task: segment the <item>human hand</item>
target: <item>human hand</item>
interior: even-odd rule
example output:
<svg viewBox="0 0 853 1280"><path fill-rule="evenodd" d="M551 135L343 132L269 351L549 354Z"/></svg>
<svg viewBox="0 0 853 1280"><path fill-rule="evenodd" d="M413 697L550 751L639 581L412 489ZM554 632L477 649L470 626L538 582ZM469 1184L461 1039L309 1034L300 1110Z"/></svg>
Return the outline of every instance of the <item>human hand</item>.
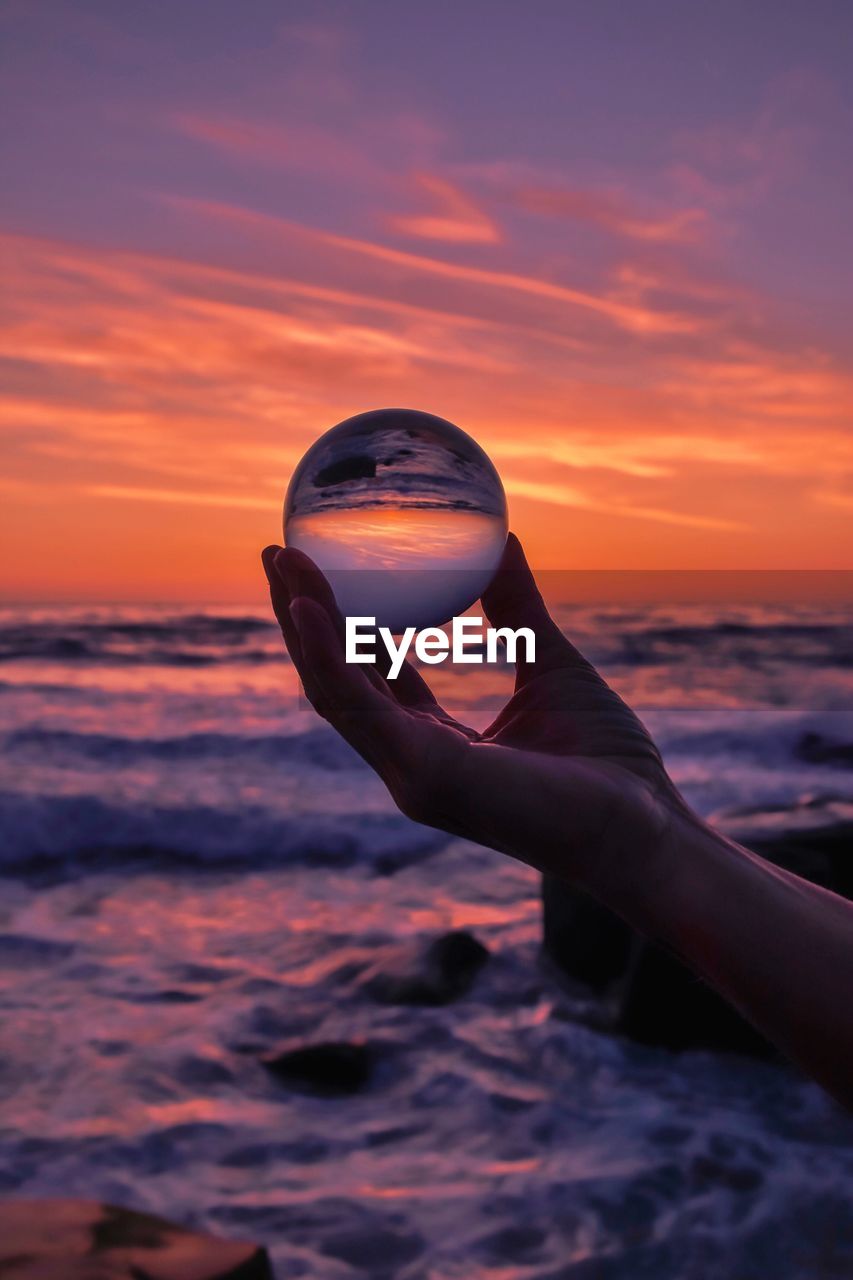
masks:
<svg viewBox="0 0 853 1280"><path fill-rule="evenodd" d="M480 733L452 719L439 705L416 670L407 663L396 681L386 681L378 669L344 662L344 625L327 579L303 553L268 546L263 554L275 614L310 701L381 776L401 810L416 820L498 849L586 890L623 915L630 924L672 949L847 1106L853 1107L853 1022L845 996L853 980L853 910L850 903L769 864L709 829L689 809L666 774L656 747L636 716L571 645L548 614L517 540L510 534L502 564L481 602L492 626L530 627L536 634L536 664L519 663L514 694L487 731Z"/></svg>
<svg viewBox="0 0 853 1280"><path fill-rule="evenodd" d="M657 749L640 721L564 636L547 611L516 537L510 535L501 565L481 604L492 626L530 627L536 635L535 663L518 662L514 693L492 724L481 734L448 716L412 664L406 663L397 680L387 681L378 668L345 663L343 639L344 625L328 581L308 557L298 550L267 547L262 555L274 611L309 700L383 779L398 807L412 819L508 853L616 904L636 884L658 875L672 818L689 813L665 771Z"/></svg>

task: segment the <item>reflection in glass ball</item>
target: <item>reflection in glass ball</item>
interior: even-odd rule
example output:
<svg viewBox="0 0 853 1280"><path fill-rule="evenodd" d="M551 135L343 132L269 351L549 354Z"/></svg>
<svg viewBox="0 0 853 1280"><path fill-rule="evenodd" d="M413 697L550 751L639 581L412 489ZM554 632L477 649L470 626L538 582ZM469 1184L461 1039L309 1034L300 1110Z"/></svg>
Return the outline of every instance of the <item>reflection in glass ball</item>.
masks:
<svg viewBox="0 0 853 1280"><path fill-rule="evenodd" d="M502 555L507 535L506 501L500 478L488 457L470 436L443 419L413 410L389 409L360 414L337 425L318 439L301 460L291 480L285 500L284 535L286 545L303 550L327 575L344 616L371 616L396 633L408 626L440 625L469 608L489 584Z"/></svg>

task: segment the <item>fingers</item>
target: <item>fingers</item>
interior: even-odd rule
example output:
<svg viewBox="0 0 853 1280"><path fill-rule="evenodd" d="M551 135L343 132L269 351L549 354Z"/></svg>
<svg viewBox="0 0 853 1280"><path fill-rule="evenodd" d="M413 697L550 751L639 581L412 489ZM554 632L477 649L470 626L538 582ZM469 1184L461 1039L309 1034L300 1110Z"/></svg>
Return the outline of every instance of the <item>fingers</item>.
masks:
<svg viewBox="0 0 853 1280"><path fill-rule="evenodd" d="M315 600L325 611L343 643L345 624L328 581L319 568L303 553L293 548L282 548L274 545L265 548L262 554L262 561L269 582L272 605L292 660L304 683L302 647L291 614L291 602L299 596ZM391 696L386 683L376 671L369 667L364 669L370 681L387 696Z"/></svg>
<svg viewBox="0 0 853 1280"><path fill-rule="evenodd" d="M290 552L285 560L291 581L315 593L292 597L280 571L282 551L275 546L266 548L261 557L268 576L273 607L306 694L312 704L382 778L404 813L435 826L445 823L435 804L460 777L459 752L467 742L464 734L440 726L432 716L422 718L411 714L407 707L437 706L428 688L408 663L396 682L403 696L398 700L377 670L370 666L346 663L343 636L335 620L316 597L327 600L325 579L306 557L296 561ZM436 796L433 775L444 780Z"/></svg>
<svg viewBox="0 0 853 1280"><path fill-rule="evenodd" d="M591 666L565 637L550 615L529 568L520 543L514 534L510 533L501 563L492 582L481 600L490 624L495 627L529 628L536 634L535 661L530 663L520 657L517 665L516 688L521 688L535 675L561 668ZM519 655L526 647L521 643L518 647Z"/></svg>
<svg viewBox="0 0 853 1280"><path fill-rule="evenodd" d="M386 780L406 773L411 759L416 723L393 699L374 685L363 667L346 663L342 642L333 621L315 599L302 596L291 601L290 617L298 636L300 655L300 669L307 697L315 708L362 756Z"/></svg>
<svg viewBox="0 0 853 1280"><path fill-rule="evenodd" d="M307 555L295 548L268 547L261 555L269 578L271 569L279 583L284 582L287 601L284 622L279 618L291 654L291 633L294 645L299 643L295 630L290 624L289 602L300 596L315 600L327 613L342 641L345 634L345 624L328 579ZM365 665L363 669L373 684L395 698L404 706L416 709L440 709L428 685L407 660L397 678L388 684L385 679L391 661L386 650L380 649L375 669Z"/></svg>
<svg viewBox="0 0 853 1280"><path fill-rule="evenodd" d="M409 660L405 659L394 682L388 682L388 686L397 700L404 706L415 709L442 711L429 686ZM391 662L391 656L386 649L377 649L376 667L383 677L387 677Z"/></svg>
<svg viewBox="0 0 853 1280"><path fill-rule="evenodd" d="M315 600L325 611L340 635L344 636L344 620L341 614L330 583L323 573L306 554L295 548L281 548L276 550L273 560L275 570L286 586L290 600L294 600L298 597L304 597Z"/></svg>
<svg viewBox="0 0 853 1280"><path fill-rule="evenodd" d="M282 549L274 544L265 548L262 553L262 561L269 585L272 606L294 666L299 667L300 657L298 634L290 616L290 596L283 579L279 574L275 566L275 557Z"/></svg>

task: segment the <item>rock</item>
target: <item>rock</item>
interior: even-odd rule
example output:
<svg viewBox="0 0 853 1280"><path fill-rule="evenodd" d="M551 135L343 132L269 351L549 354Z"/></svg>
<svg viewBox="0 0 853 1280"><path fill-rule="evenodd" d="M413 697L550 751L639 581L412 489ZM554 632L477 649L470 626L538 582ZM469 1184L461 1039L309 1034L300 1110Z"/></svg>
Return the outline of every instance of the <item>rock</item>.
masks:
<svg viewBox="0 0 853 1280"><path fill-rule="evenodd" d="M762 828L759 824L735 826L731 833L736 840L771 862L849 899L853 899L853 820L843 817L836 819L833 811L842 807L834 804L828 812L825 808L814 811L820 820L811 825L804 821L781 830Z"/></svg>
<svg viewBox="0 0 853 1280"><path fill-rule="evenodd" d="M423 951L410 954L394 969L381 969L368 980L365 988L373 998L384 1003L436 1006L447 1004L470 991L476 976L489 959L489 950L467 931L454 931L434 939Z"/></svg>
<svg viewBox="0 0 853 1280"><path fill-rule="evenodd" d="M12 1200L0 1203L0 1274L4 1280L196 1280L274 1280L266 1250L251 1244L232 1242L192 1232L165 1219L94 1201L62 1199Z"/></svg>
<svg viewBox="0 0 853 1280"><path fill-rule="evenodd" d="M637 936L629 966L621 987L617 1008L616 1027L619 1032L638 1042L678 1051L690 1049L708 1049L766 1057L774 1056L775 1050L727 1001L663 948Z"/></svg>
<svg viewBox="0 0 853 1280"><path fill-rule="evenodd" d="M598 992L602 992L625 974L630 958L633 932L624 921L588 895L572 889L556 877L545 875L542 880L543 928L543 946L546 954L562 972Z"/></svg>
<svg viewBox="0 0 853 1280"><path fill-rule="evenodd" d="M795 749L796 756L801 760L807 763L839 765L853 767L853 743L845 743L832 741L815 732L806 732L800 738Z"/></svg>
<svg viewBox="0 0 853 1280"><path fill-rule="evenodd" d="M596 1019L595 1026L605 1025L639 1042L677 1050L705 1048L767 1055L770 1047L728 1003L667 952L634 932L624 921L591 898L548 876L543 879L543 949L548 958L564 975L609 998L612 1007L608 1023Z"/></svg>
<svg viewBox="0 0 853 1280"><path fill-rule="evenodd" d="M613 1000L612 1028L638 1041L678 1050L700 1048L768 1056L776 1052L733 1007L666 951L635 933L620 919L599 904L551 877L543 877L543 947L546 954L562 973ZM853 900L853 822L844 803L817 797L786 809L743 811L718 816L717 824L732 837L772 863Z"/></svg>
<svg viewBox="0 0 853 1280"><path fill-rule="evenodd" d="M280 1048L261 1057L261 1061L268 1071L295 1089L324 1096L341 1096L356 1093L369 1083L375 1062L375 1050L364 1044L344 1042L321 1042L316 1044Z"/></svg>

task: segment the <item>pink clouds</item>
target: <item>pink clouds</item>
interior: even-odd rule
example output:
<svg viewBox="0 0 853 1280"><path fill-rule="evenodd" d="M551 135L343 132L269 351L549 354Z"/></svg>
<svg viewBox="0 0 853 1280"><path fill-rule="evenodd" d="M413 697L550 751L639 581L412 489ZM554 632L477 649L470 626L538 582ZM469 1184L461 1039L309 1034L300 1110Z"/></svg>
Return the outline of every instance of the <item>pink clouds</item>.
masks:
<svg viewBox="0 0 853 1280"><path fill-rule="evenodd" d="M411 237L455 243L499 244L503 237L496 224L457 188L437 175L419 174L412 180L416 189L426 194L434 209L433 213L408 216L392 216L387 219L390 229Z"/></svg>
<svg viewBox="0 0 853 1280"><path fill-rule="evenodd" d="M511 194L520 207L547 216L573 218L626 238L651 243L689 244L701 238L707 216L704 210L697 208L687 208L661 214L645 214L630 205L623 195L613 193L565 189L533 188L520 188Z"/></svg>
<svg viewBox="0 0 853 1280"><path fill-rule="evenodd" d="M678 553L709 558L712 563L740 563L743 538L769 564L783 521L797 512L814 539L850 515L833 475L853 468L853 452L839 420L853 400L850 370L744 342L722 322L673 334L656 327L639 334L624 326L624 316L590 308L590 296L510 272L490 272L285 224L250 213L183 203L182 217L219 222L261 241L262 261L271 263L270 242L295 245L301 280L278 268L254 271L145 254L106 251L19 237L4 241L16 301L3 316L3 341L17 371L14 391L0 406L0 429L6 438L8 502L32 502L39 492L70 512L76 503L109 504L115 520L129 532L145 504L176 513L213 508L246 543L274 515L288 473L314 433L351 412L385 402L424 405L462 422L493 453L536 560L560 564L563 541L578 524L595 531L612 564L630 563L634 550L658 564L672 562L671 530L679 529ZM576 346L567 345L565 328L588 311L599 320ZM519 313L519 301L528 295L544 308L529 325ZM442 281L444 308L430 304L424 285ZM339 288L324 285L320 265L332 261Z"/></svg>
<svg viewBox="0 0 853 1280"><path fill-rule="evenodd" d="M749 120L714 122L700 128L680 129L674 139L671 175L679 190L719 213L762 200L800 178L808 166L809 151L819 135L818 121L843 111L833 82L811 70L797 69L780 76L765 87Z"/></svg>
<svg viewBox="0 0 853 1280"><path fill-rule="evenodd" d="M525 181L498 181L495 185L495 196L526 212L544 217L574 221L589 225L614 236L650 244L691 244L701 240L706 231L707 213L703 208L695 206L653 210L644 208L638 201L630 199L624 191L549 184L529 179Z"/></svg>
<svg viewBox="0 0 853 1280"><path fill-rule="evenodd" d="M361 181L377 178L376 168L363 153L354 147L351 140L343 140L328 130L302 123L298 126L232 116L205 115L181 111L168 120L169 125L188 138L205 145L248 164L283 170L290 169L323 172L328 170Z"/></svg>
<svg viewBox="0 0 853 1280"><path fill-rule="evenodd" d="M183 205L197 213L245 227L247 231L283 245L297 238L343 255L385 264L399 277L402 271L412 277L434 276L452 282L453 291L478 289L513 296L524 295L556 305L562 311L592 312L618 327L637 334L672 334L693 333L707 327L703 317L688 310L644 304L637 299L625 302L612 287L596 292L515 271L476 267L404 251L379 243L317 230L252 210L210 202L184 201Z"/></svg>
<svg viewBox="0 0 853 1280"><path fill-rule="evenodd" d="M494 456L510 492L514 518L538 565L838 565L848 559L853 368L848 344L850 83L836 14L773 25L745 11L670 24L665 41L637 6L622 6L618 34L601 6L546 6L533 23L522 6L492 5L486 41L478 6L455 6L451 40L424 6L286 7L260 0L250 21L213 6L201 24L177 6L74 14L63 4L13 7L4 23L13 43L2 223L6 289L0 307L3 365L4 518L18 547L6 580L25 584L59 537L70 571L108 593L121 556L103 557L113 539L132 564L134 588L156 594L160 584L216 594L225 563L233 596L254 570L256 542L276 535L275 509L293 463L317 431L358 410L393 403L434 410L471 430ZM820 53L804 72L805 46Z"/></svg>

